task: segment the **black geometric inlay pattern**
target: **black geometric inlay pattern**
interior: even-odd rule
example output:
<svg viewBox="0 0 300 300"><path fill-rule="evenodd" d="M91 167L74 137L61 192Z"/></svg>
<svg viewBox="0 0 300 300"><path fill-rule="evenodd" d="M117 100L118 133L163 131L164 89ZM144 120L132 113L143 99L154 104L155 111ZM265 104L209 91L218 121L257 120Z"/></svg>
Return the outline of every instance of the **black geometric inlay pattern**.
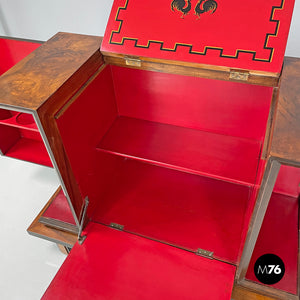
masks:
<svg viewBox="0 0 300 300"><path fill-rule="evenodd" d="M152 44L160 44L160 50L163 51L176 52L178 47L185 47L189 48L189 53L195 55L202 55L202 56L206 55L208 50L219 51L219 56L225 58L238 59L240 53L245 53L252 54L252 60L255 61L267 62L271 62L273 56L274 48L268 46L269 37L277 36L279 28L280 20L274 20L273 18L275 10L279 9L279 10L283 9L284 3L285 0L281 0L280 6L273 6L269 20L271 22L276 23L276 28L274 33L267 33L266 35L263 49L270 51L269 58L266 59L256 58L256 51L246 50L237 50L235 56L223 54L223 48L206 46L205 47L203 52L194 51L192 45L185 44L181 43L175 43L174 49L166 48L164 46L164 42L152 40L148 41L147 45L138 45L138 38L122 38L122 42L114 42L113 39L114 34L120 34L123 24L123 20L119 19L119 14L121 10L127 10L129 0L126 0L125 7L119 7L116 14L115 21L120 21L118 31L112 30L111 35L109 41L110 44L120 45L124 45L124 42L130 40L135 42L133 47L140 48L149 49Z"/></svg>

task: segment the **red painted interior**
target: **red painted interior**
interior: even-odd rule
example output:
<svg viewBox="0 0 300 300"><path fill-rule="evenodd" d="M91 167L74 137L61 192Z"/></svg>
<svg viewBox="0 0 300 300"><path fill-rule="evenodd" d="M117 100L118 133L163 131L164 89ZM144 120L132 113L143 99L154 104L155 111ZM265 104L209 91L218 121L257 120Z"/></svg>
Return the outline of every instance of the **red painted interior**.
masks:
<svg viewBox="0 0 300 300"><path fill-rule="evenodd" d="M112 126L98 145L99 150L105 151L126 157L132 158L163 166L196 174L205 175L236 182L241 182L245 184L253 184L255 181L261 147L261 143L252 140L217 134L188 128L131 118L125 117L119 117Z"/></svg>
<svg viewBox="0 0 300 300"><path fill-rule="evenodd" d="M52 168L52 164L37 127L31 114L20 113L3 109L0 109L0 149L3 154L7 156L48 166ZM0 38L0 52L1 56L0 65L0 75L5 72L40 46L40 43L36 43L10 39Z"/></svg>
<svg viewBox="0 0 300 300"><path fill-rule="evenodd" d="M3 109L0 109L0 124L11 126L16 128L25 129L30 131L34 131L38 132L38 129L32 115L25 113L20 113Z"/></svg>
<svg viewBox="0 0 300 300"><path fill-rule="evenodd" d="M6 156L23 160L47 166L52 167L51 161L35 122L31 114L23 113L2 109L0 109L0 151Z"/></svg>
<svg viewBox="0 0 300 300"><path fill-rule="evenodd" d="M285 265L285 274L281 281L271 286L277 289L283 290L293 294L297 294L298 264L298 211L299 207L297 198L288 196L281 194L273 193L265 217L254 251L246 276L247 279L258 282L254 273L254 265L256 261L261 255L269 253L277 255L282 259Z"/></svg>
<svg viewBox="0 0 300 300"><path fill-rule="evenodd" d="M35 43L26 41L16 40L10 39L0 38L0 53L1 57L0 62L0 75L7 71L8 70L18 62L24 58L33 51L40 46L40 43Z"/></svg>
<svg viewBox="0 0 300 300"><path fill-rule="evenodd" d="M238 251L240 246L242 227L249 197L250 191L249 187L230 183L160 167L134 160L120 158L119 166L110 179L110 183L99 197L98 206L90 217L93 221L109 225L112 222L124 225L125 230L195 251L200 248L214 252L215 257L233 263L237 263Z"/></svg>
<svg viewBox="0 0 300 300"><path fill-rule="evenodd" d="M88 195L90 199L90 209L98 201L99 195L98 188L105 180L101 175L101 170L103 170L103 164L98 170L96 167L97 156L96 147L99 142L114 120L117 116L117 109L114 97L114 92L112 79L109 68L105 68L90 84L80 95L76 100L57 120L57 124L74 173L82 194L82 200Z"/></svg>
<svg viewBox="0 0 300 300"><path fill-rule="evenodd" d="M215 260L210 260L176 248L130 234L105 227L91 222L87 229L87 238L82 245L76 244L42 298L43 300L50 299L128 299L134 300L173 299L211 299L230 300L235 271L235 267Z"/></svg>
<svg viewBox="0 0 300 300"><path fill-rule="evenodd" d="M195 8L198 1L191 1L191 9L187 15L182 18L182 12L176 10L172 11L171 6L172 0L161 0L157 3L151 3L147 1L129 0L115 0L112 9L101 48L104 51L133 55L200 63L204 64L265 71L280 73L282 65L294 3L294 0L274 0L264 1L256 0L248 1L230 0L222 1L216 0L217 8L214 13L207 12L200 15L200 20L195 14Z"/></svg>
<svg viewBox="0 0 300 300"><path fill-rule="evenodd" d="M281 165L274 189L274 192L286 195L293 197L298 197L300 193L300 170L299 168L283 165Z"/></svg>
<svg viewBox="0 0 300 300"><path fill-rule="evenodd" d="M62 222L67 223L74 225L76 225L75 221L73 216L68 202L67 199L62 190L61 190L57 196L53 200L50 205L47 209L43 214L43 218L48 218L58 220Z"/></svg>
<svg viewBox="0 0 300 300"><path fill-rule="evenodd" d="M214 252L216 257L234 263L238 263L256 194L251 190L260 182L256 172L260 167L260 152L263 142L272 94L272 89L268 87L251 86L243 84L108 66L89 84L56 120L71 164L82 193L82 199L88 195L90 200L88 215L94 221L106 224L113 222L125 225L125 230L193 250L203 248Z"/></svg>
<svg viewBox="0 0 300 300"><path fill-rule="evenodd" d="M201 130L227 135L247 138L262 141L265 134L266 126L272 95L272 88L231 82L178 75L111 66L113 76L115 92L119 115L124 116Z"/></svg>

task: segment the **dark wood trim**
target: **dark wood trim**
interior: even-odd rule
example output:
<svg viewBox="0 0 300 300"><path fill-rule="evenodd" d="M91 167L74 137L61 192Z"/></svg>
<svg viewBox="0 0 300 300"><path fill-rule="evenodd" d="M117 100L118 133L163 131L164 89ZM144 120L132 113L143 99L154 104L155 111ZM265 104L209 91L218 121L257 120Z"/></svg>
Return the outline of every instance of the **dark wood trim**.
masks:
<svg viewBox="0 0 300 300"><path fill-rule="evenodd" d="M274 299L295 300L299 300L299 296L288 293L281 290L270 287L269 286L261 285L257 283L251 281L245 280L241 280L243 281L238 282L238 285L253 291L260 294L264 296L270 297Z"/></svg>
<svg viewBox="0 0 300 300"><path fill-rule="evenodd" d="M278 105L275 120L275 124L270 153L271 156L290 161L300 165L300 86L300 58L285 57L280 87Z"/></svg>
<svg viewBox="0 0 300 300"><path fill-rule="evenodd" d="M233 81L251 84L275 87L278 86L279 78L280 74L259 71L245 70L233 70L245 73L249 73L248 81L237 80L231 79L230 76L232 69L228 67L207 65L177 61L157 59L151 58L130 56L131 59L137 59L141 61L139 66L131 66L126 63L127 55L105 52L101 51L104 57L104 61L109 64L132 68L176 74L190 76L221 80Z"/></svg>
<svg viewBox="0 0 300 300"><path fill-rule="evenodd" d="M279 89L280 88L276 87L273 89L273 93L270 108L267 124L265 138L262 153L262 159L266 160L268 158L270 151L271 146L271 142L273 134L275 122L275 116L277 111L278 101Z"/></svg>
<svg viewBox="0 0 300 300"><path fill-rule="evenodd" d="M271 297L260 294L251 290L250 289L237 284L235 284L232 291L231 300L280 300L277 298Z"/></svg>

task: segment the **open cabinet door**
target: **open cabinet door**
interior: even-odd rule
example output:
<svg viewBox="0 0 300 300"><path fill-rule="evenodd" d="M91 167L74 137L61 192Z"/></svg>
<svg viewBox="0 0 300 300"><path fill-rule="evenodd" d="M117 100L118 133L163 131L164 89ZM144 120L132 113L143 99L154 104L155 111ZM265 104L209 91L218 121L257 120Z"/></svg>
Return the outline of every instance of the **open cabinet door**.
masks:
<svg viewBox="0 0 300 300"><path fill-rule="evenodd" d="M120 231L95 223L91 222L86 229L87 238L82 245L76 244L45 293L42 299L139 299L198 299L218 299L223 300L230 299L235 273L235 266L215 260L205 258L183 250L125 232Z"/></svg>

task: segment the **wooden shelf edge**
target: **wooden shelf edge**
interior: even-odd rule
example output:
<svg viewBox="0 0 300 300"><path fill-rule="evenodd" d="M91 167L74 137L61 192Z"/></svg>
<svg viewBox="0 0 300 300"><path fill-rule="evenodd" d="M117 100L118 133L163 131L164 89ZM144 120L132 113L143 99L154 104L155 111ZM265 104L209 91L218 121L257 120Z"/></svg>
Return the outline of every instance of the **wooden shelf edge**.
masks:
<svg viewBox="0 0 300 300"><path fill-rule="evenodd" d="M240 281L235 283L233 290L232 296L231 300L255 300L253 299L262 300L283 300L281 299L290 300L299 300L299 296L288 293L271 287L267 287L251 281L247 280L242 280Z"/></svg>
<svg viewBox="0 0 300 300"><path fill-rule="evenodd" d="M53 199L54 199L61 189L61 187L60 186L44 207L41 211L28 228L27 231L30 235L37 237L68 247L73 247L77 240L77 235L73 233L68 232L46 226L46 225L39 222L39 220L51 203Z"/></svg>
<svg viewBox="0 0 300 300"><path fill-rule="evenodd" d="M126 56L123 54L101 51L102 54L106 63L121 66L146 70L154 71L199 77L230 81L234 81L244 83L251 84L274 87L278 86L280 74L260 71L232 69L228 67L208 65L202 64L185 62L184 64L179 61L152 58L133 56L128 57L134 60L138 59L140 62L140 66L131 65L126 62ZM243 73L247 73L248 77L247 81L232 79L230 75L232 71L237 71Z"/></svg>
<svg viewBox="0 0 300 300"><path fill-rule="evenodd" d="M278 300L278 298L275 298L263 295L253 291L249 289L238 284L235 284L232 291L231 300Z"/></svg>

